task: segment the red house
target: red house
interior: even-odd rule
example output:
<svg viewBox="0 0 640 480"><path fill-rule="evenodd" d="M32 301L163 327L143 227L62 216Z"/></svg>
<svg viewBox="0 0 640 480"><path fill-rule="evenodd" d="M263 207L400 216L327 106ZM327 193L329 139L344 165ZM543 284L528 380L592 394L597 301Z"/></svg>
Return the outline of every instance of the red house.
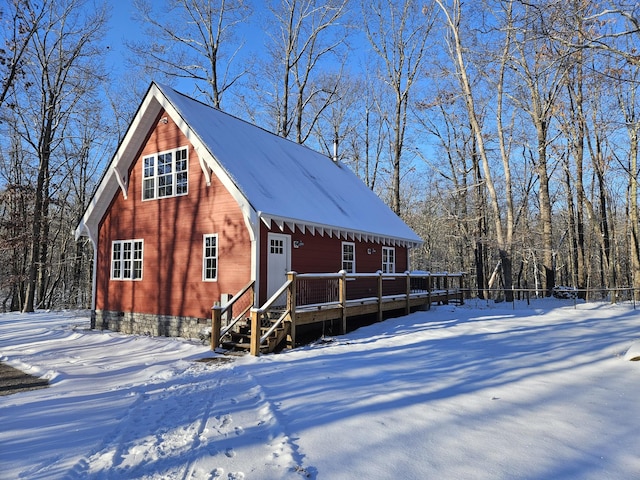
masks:
<svg viewBox="0 0 640 480"><path fill-rule="evenodd" d="M125 332L197 338L210 323L212 305L254 280L255 304L261 304L284 283L288 270L303 273L332 272L403 272L409 268L408 249L421 243L420 238L369 189L344 164L201 103L164 86L152 83L133 121L101 179L90 204L76 230L76 237L88 236L94 246L93 327Z"/></svg>

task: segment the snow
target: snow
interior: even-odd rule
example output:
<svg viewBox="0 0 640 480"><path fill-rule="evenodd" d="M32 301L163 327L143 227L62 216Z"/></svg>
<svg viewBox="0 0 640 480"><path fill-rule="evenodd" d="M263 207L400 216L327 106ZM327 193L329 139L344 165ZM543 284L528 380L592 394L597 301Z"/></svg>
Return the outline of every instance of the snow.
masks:
<svg viewBox="0 0 640 480"><path fill-rule="evenodd" d="M640 314L632 305L584 304L566 300L550 299L513 305L473 301L462 307L444 306L387 321L277 355L225 357L210 352L207 347L187 340L124 335L107 331L91 331L85 312L46 312L0 315L0 360L51 381L49 388L0 396L0 478L57 479L354 479L440 479L638 478L640 429L640 362L628 361L639 353ZM213 356L215 362L197 362Z"/></svg>

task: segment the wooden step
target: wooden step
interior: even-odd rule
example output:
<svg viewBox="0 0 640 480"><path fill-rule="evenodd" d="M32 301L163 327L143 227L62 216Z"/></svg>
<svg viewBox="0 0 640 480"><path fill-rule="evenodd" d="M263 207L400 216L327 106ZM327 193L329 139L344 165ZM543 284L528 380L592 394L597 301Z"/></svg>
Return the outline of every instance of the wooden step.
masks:
<svg viewBox="0 0 640 480"><path fill-rule="evenodd" d="M227 336L229 340L221 342L221 347L227 350L249 351L251 347L251 330L249 325L239 325L237 331L228 332ZM261 353L266 353L273 352L276 348L286 337L286 327L280 326L270 334L265 343L261 345L260 349ZM265 321L263 326L260 327L260 334L263 335L272 328L273 324L279 317L279 315L270 321Z"/></svg>

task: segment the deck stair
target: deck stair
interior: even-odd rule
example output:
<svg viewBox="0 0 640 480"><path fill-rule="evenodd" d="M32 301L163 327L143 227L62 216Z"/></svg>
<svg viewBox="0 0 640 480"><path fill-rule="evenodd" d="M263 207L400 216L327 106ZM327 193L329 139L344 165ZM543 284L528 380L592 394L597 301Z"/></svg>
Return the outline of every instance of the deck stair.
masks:
<svg viewBox="0 0 640 480"><path fill-rule="evenodd" d="M230 351L249 352L251 344L251 323L249 318L245 318L242 322L238 322L235 329L228 332L225 336L220 345L224 350ZM265 343L261 344L260 349L261 353L271 353L280 349L283 345L288 333L288 323L285 323L280 326L276 327L268 336ZM260 336L265 335L277 321L285 310L276 308L269 311L261 320L260 332Z"/></svg>

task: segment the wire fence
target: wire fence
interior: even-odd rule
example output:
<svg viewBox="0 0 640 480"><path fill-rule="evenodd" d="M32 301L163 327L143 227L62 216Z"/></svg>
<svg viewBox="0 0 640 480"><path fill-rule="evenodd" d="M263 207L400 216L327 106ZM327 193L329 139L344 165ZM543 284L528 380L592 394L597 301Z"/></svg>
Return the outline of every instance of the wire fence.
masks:
<svg viewBox="0 0 640 480"><path fill-rule="evenodd" d="M492 300L499 302L509 301L515 304L516 301L526 301L528 305L531 300L553 297L559 299L573 300L575 306L579 301L590 302L609 302L613 304L618 303L627 302L632 303L634 310L636 309L636 303L640 298L640 289L632 287L594 288L554 287L550 296L543 289L527 288L497 289L485 289L481 290L468 288L462 289L465 299Z"/></svg>

